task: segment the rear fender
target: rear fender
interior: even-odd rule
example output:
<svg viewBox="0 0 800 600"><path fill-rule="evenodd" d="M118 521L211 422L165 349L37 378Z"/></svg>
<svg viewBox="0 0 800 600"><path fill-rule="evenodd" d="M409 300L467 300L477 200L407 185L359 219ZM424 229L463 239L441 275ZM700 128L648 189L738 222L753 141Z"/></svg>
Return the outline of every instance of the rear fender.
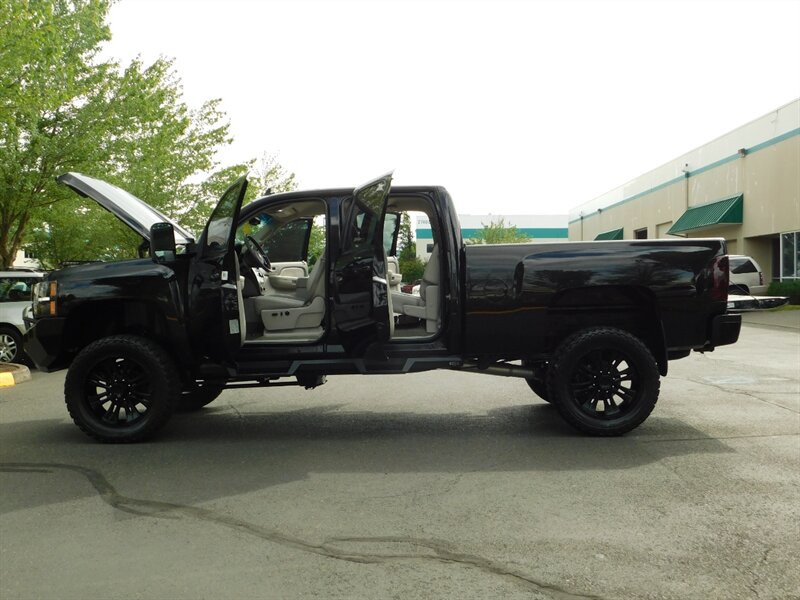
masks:
<svg viewBox="0 0 800 600"><path fill-rule="evenodd" d="M668 359L663 324L654 294L647 288L635 286L593 286L589 288L576 288L566 290L556 295L548 310L549 324L548 335L550 350L554 351L558 343L577 331L597 327L614 327L628 332L642 340L656 359L661 376L666 376L668 369Z"/></svg>

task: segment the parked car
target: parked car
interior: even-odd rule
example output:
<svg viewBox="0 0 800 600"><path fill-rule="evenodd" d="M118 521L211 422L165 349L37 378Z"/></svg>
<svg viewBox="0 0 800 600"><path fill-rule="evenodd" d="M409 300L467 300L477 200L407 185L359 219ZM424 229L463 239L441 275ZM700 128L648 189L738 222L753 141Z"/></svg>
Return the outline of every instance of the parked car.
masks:
<svg viewBox="0 0 800 600"><path fill-rule="evenodd" d="M737 342L742 316L726 314L729 274L725 239L683 239L465 245L449 192L436 186L392 187L390 173L358 188L291 192L263 197L241 207L248 181L243 176L226 191L199 237L112 184L71 172L57 179L115 214L143 238L140 258L107 264L82 265L54 271L34 287L32 328L25 334L26 349L38 367L48 372L66 367L65 405L77 427L103 442L132 442L146 439L164 426L176 408L198 409L214 400L224 389L297 385L310 389L322 385L329 374L384 375L443 369L521 378L575 428L590 435L619 436L642 424L654 409L669 361ZM425 212L435 239L417 295L392 290L387 265L398 245L400 216L406 211ZM325 250L309 272L301 268L308 255L311 226L325 218ZM418 326L396 330L394 314L417 318Z"/></svg>
<svg viewBox="0 0 800 600"><path fill-rule="evenodd" d="M23 352L22 337L26 328L23 319L23 311L31 305L32 291L34 284L42 280L45 273L26 269L16 269L7 271L0 271L0 362L26 362L27 358Z"/></svg>
<svg viewBox="0 0 800 600"><path fill-rule="evenodd" d="M758 264L752 257L740 255L732 255L729 257L730 267L730 280L729 293L736 295L751 295L758 296L766 294L767 287L764 283L763 272Z"/></svg>
<svg viewBox="0 0 800 600"><path fill-rule="evenodd" d="M420 278L414 281L415 282L402 284L401 289L401 293L412 294L415 287L418 288L422 281Z"/></svg>

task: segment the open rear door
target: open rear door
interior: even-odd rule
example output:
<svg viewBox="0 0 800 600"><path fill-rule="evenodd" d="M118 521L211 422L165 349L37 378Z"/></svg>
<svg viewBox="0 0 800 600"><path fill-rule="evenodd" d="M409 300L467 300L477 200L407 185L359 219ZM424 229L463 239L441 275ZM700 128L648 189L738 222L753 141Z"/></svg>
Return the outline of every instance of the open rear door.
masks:
<svg viewBox="0 0 800 600"><path fill-rule="evenodd" d="M353 198L343 202L340 217L340 241L338 254L333 261L333 309L335 324L339 340L348 352L355 356L369 354L370 347L390 339L393 319L387 282L387 269L385 252L383 246L383 220L393 173L388 173L354 190Z"/></svg>
<svg viewBox="0 0 800 600"><path fill-rule="evenodd" d="M197 252L190 267L188 281L188 318L192 341L210 357L224 361L230 361L244 342L245 334L244 308L242 303L238 260L234 247L235 230L247 184L246 177L242 177L226 190L211 216L197 244Z"/></svg>

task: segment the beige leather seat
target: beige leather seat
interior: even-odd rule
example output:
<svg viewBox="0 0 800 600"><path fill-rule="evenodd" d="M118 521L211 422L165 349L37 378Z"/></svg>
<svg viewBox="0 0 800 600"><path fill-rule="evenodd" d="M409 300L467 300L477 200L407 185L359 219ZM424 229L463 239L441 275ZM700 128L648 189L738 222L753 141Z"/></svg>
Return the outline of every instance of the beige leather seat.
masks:
<svg viewBox="0 0 800 600"><path fill-rule="evenodd" d="M425 320L427 333L434 333L438 331L440 326L440 260L438 246L434 244L430 258L425 268L420 286L420 296L398 292L391 292L394 313L403 314Z"/></svg>
<svg viewBox="0 0 800 600"><path fill-rule="evenodd" d="M387 256L386 264L387 266L387 283L390 291L399 292L399 286L402 281L402 275L399 270L399 259L395 256Z"/></svg>
<svg viewBox="0 0 800 600"><path fill-rule="evenodd" d="M321 322L325 314L325 282L326 260L324 251L306 279L299 277L297 288L291 292L278 292L253 298L256 311L260 316L265 328L265 337L285 339L314 339L322 334Z"/></svg>

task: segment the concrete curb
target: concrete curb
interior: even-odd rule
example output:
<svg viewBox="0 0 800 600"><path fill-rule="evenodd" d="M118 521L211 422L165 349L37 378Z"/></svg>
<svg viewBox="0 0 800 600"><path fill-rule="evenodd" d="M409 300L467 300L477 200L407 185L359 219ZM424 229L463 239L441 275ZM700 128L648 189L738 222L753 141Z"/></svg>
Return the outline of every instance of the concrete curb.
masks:
<svg viewBox="0 0 800 600"><path fill-rule="evenodd" d="M31 380L31 374L29 369L27 366L13 363L0 363L0 388L9 387Z"/></svg>

